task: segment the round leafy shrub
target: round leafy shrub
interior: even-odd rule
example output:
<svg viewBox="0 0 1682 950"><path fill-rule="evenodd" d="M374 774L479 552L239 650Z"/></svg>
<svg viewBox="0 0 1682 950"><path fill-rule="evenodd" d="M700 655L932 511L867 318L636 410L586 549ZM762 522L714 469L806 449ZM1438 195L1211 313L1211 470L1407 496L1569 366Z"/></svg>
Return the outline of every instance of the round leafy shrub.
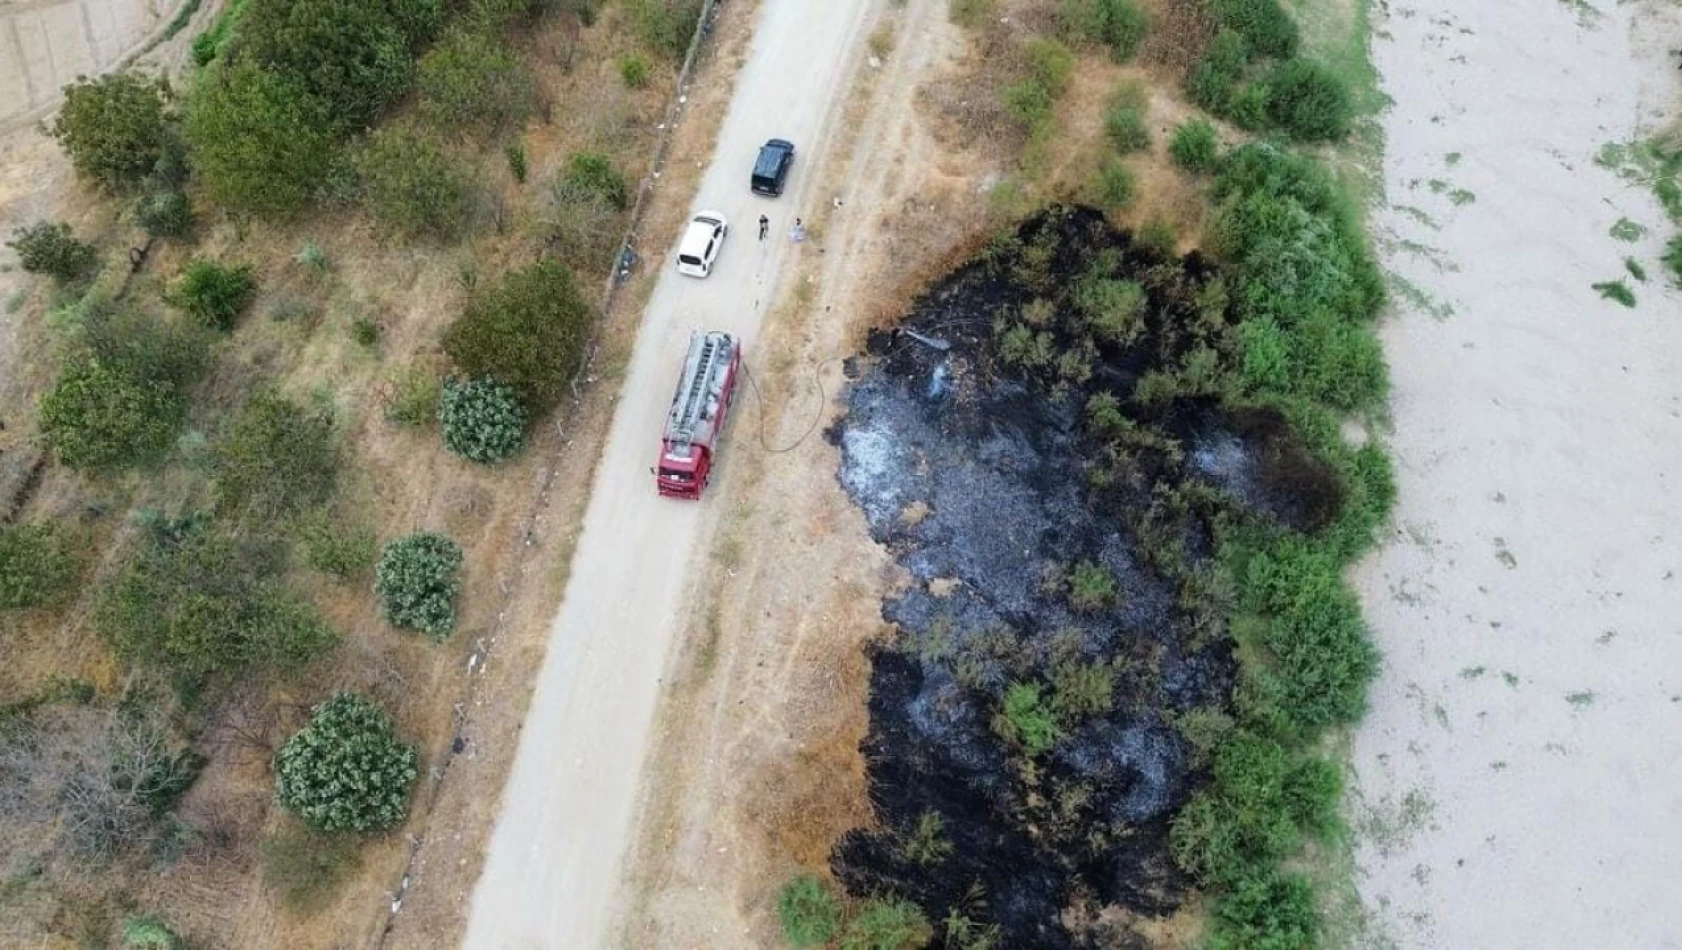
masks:
<svg viewBox="0 0 1682 950"><path fill-rule="evenodd" d="M316 707L310 722L284 744L275 757L278 802L317 830L373 832L393 828L405 818L411 790L418 775L418 752L398 738L389 717L378 704L353 693L342 693Z"/></svg>
<svg viewBox="0 0 1682 950"><path fill-rule="evenodd" d="M926 917L917 905L905 899L874 898L864 902L849 922L839 944L842 950L912 950L927 946L935 934Z"/></svg>
<svg viewBox="0 0 1682 950"><path fill-rule="evenodd" d="M1297 58L1281 63L1271 76L1267 101L1268 119L1296 139L1305 142L1334 141L1344 138L1350 130L1353 108L1348 90L1341 80L1327 68L1312 60Z"/></svg>
<svg viewBox="0 0 1682 950"><path fill-rule="evenodd" d="M17 253L22 269L27 272L47 275L62 283L69 283L86 276L97 264L98 254L93 246L76 238L67 224L42 221L17 230L7 245Z"/></svg>
<svg viewBox="0 0 1682 950"><path fill-rule="evenodd" d="M812 874L800 874L789 881L780 892L778 902L778 914L784 937L791 946L797 948L819 947L828 944L840 930L841 910L838 901L821 879Z"/></svg>
<svg viewBox="0 0 1682 950"><path fill-rule="evenodd" d="M80 569L80 563L73 546L53 522L0 526L0 610L30 608L48 605L61 599L74 585Z"/></svg>
<svg viewBox="0 0 1682 950"><path fill-rule="evenodd" d="M1137 181L1135 173L1123 162L1109 158L1102 167L1094 187L1096 202L1107 209L1116 210L1123 210L1131 206L1135 200L1137 192Z"/></svg>
<svg viewBox="0 0 1682 950"><path fill-rule="evenodd" d="M1059 17L1063 29L1079 38L1108 46L1116 62L1128 61L1136 53L1149 28L1149 18L1145 10L1131 0L1064 0Z"/></svg>
<svg viewBox="0 0 1682 950"><path fill-rule="evenodd" d="M116 72L94 79L83 77L65 88L63 105L49 129L67 153L78 173L105 186L118 188L136 185L151 173L167 147L171 135L166 109L170 97L167 82L130 72Z"/></svg>
<svg viewBox="0 0 1682 950"><path fill-rule="evenodd" d="M538 413L556 404L566 393L571 376L577 371L594 318L594 307L579 291L568 268L558 262L543 260L506 275L498 286L477 291L468 303L465 313L448 329L443 347L458 369L471 378L489 377L516 390L524 407Z"/></svg>
<svg viewBox="0 0 1682 950"><path fill-rule="evenodd" d="M1175 128L1170 141L1169 152L1173 161L1183 169L1196 173L1212 171L1218 162L1219 154L1219 140L1215 127L1206 119L1195 117L1182 123Z"/></svg>
<svg viewBox="0 0 1682 950"><path fill-rule="evenodd" d="M1277 0L1212 0L1211 7L1220 25L1241 34L1258 55L1278 59L1285 59L1295 55L1300 44L1300 34L1296 23Z"/></svg>
<svg viewBox="0 0 1682 950"><path fill-rule="evenodd" d="M1150 134L1143 110L1134 106L1117 103L1111 106L1105 113L1104 121L1106 134L1114 148L1124 154L1146 150L1150 145Z"/></svg>
<svg viewBox="0 0 1682 950"><path fill-rule="evenodd" d="M637 89L645 87L649 80L650 67L648 61L639 54L631 53L619 57L618 66L622 80L627 87Z"/></svg>
<svg viewBox="0 0 1682 950"><path fill-rule="evenodd" d="M186 400L178 390L166 382L133 374L90 354L77 354L69 359L53 387L41 400L38 423L46 442L65 464L80 471L108 471L153 461L169 450L186 415Z"/></svg>
<svg viewBox="0 0 1682 950"><path fill-rule="evenodd" d="M421 532L388 543L383 550L376 572L375 590L381 601L383 615L393 626L418 630L437 640L447 637L455 625L455 600L460 586L459 573L463 560L461 548L449 538L437 533Z"/></svg>
<svg viewBox="0 0 1682 950"><path fill-rule="evenodd" d="M166 301L184 311L206 328L223 331L230 331L255 294L256 283L249 266L223 266L211 261L196 259L189 263L176 283L165 296Z"/></svg>
<svg viewBox="0 0 1682 950"><path fill-rule="evenodd" d="M1241 34L1230 30L1224 30L1216 36L1187 77L1186 83L1188 95L1195 104L1216 114L1225 114L1250 57L1250 46Z"/></svg>
<svg viewBox="0 0 1682 950"><path fill-rule="evenodd" d="M440 400L438 415L446 448L454 454L479 463L490 464L510 457L523 448L527 415L517 395L511 388L489 379L458 381L453 378L445 381Z"/></svg>
<svg viewBox="0 0 1682 950"><path fill-rule="evenodd" d="M135 209L136 220L149 235L156 237L180 237L190 233L194 220L189 200L183 192L172 190L148 192L138 200Z"/></svg>
<svg viewBox="0 0 1682 950"><path fill-rule="evenodd" d="M573 153L568 160L565 181L587 194L593 195L618 210L625 210L629 204L629 188L624 178L606 155L590 152Z"/></svg>

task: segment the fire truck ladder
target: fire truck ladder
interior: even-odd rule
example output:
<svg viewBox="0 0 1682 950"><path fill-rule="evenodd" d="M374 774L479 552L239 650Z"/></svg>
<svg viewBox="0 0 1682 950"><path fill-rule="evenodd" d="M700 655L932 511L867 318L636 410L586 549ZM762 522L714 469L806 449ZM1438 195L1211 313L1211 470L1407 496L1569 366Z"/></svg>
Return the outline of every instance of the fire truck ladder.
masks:
<svg viewBox="0 0 1682 950"><path fill-rule="evenodd" d="M674 427L675 433L686 443L692 439L696 423L704 417L715 364L720 355L718 341L711 334L702 337L702 347L686 392L677 412Z"/></svg>

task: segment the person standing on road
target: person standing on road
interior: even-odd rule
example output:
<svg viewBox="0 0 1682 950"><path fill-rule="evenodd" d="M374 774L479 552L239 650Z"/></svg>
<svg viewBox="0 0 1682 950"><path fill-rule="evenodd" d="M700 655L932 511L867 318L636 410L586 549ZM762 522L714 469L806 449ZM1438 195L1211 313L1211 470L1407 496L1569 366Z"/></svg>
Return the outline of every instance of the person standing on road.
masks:
<svg viewBox="0 0 1682 950"><path fill-rule="evenodd" d="M769 225L769 220L767 216L762 214L759 218L759 240L763 241L767 237Z"/></svg>
<svg viewBox="0 0 1682 950"><path fill-rule="evenodd" d="M804 241L806 237L806 232L801 218L796 218L795 222L790 233L790 238L793 243L800 243Z"/></svg>

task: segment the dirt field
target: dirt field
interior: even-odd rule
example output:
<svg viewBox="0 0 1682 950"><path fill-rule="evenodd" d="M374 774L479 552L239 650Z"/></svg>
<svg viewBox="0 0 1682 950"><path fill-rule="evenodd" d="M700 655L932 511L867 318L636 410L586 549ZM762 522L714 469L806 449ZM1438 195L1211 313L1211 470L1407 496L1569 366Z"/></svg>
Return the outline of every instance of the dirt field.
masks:
<svg viewBox="0 0 1682 950"><path fill-rule="evenodd" d="M1674 231L1647 188L1622 182L1591 159L1603 144L1651 136L1675 121L1682 90L1671 49L1682 32L1676 4L1406 1L1377 24L1376 59L1393 106L1386 115L1385 207L1375 216L1388 267L1401 278L1400 310L1387 326L1399 495L1394 540L1361 571L1368 616L1386 661L1353 751L1358 780L1352 802L1361 890L1371 918L1362 945L1411 948L1612 947L1652 950L1682 946L1674 882L1682 831L1681 646L1675 606L1682 602L1682 519L1675 501L1682 470L1682 296L1657 273L1658 246ZM1589 285L1625 277L1635 291L1634 310L1600 298ZM1612 239L1608 230L1623 216L1651 230L1631 244ZM1648 269L1645 283L1625 272L1626 254Z"/></svg>

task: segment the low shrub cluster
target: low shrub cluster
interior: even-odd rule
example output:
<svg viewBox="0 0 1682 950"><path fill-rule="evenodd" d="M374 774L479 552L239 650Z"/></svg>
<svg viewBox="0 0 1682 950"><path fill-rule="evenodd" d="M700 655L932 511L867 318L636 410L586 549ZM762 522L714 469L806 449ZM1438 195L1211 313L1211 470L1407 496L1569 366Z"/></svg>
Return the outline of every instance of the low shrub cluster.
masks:
<svg viewBox="0 0 1682 950"><path fill-rule="evenodd" d="M15 231L7 245L18 254L20 267L26 272L47 275L62 284L73 283L89 275L98 263L98 252L93 246L76 238L68 225L62 223L42 221Z"/></svg>
<svg viewBox="0 0 1682 950"><path fill-rule="evenodd" d="M51 522L0 524L0 610L13 610L48 606L59 602L74 589L82 567L77 546L60 525Z"/></svg>
<svg viewBox="0 0 1682 950"><path fill-rule="evenodd" d="M438 413L445 447L454 454L482 464L492 464L515 455L524 446L527 417L516 393L509 387L490 379L462 380L449 379L444 382Z"/></svg>
<svg viewBox="0 0 1682 950"><path fill-rule="evenodd" d="M302 513L325 503L335 486L340 460L334 423L327 411L308 408L269 390L261 390L251 397L227 431L213 444L212 479L217 512L263 524Z"/></svg>
<svg viewBox="0 0 1682 950"><path fill-rule="evenodd" d="M1213 170L1218 162L1220 145L1218 135L1212 123L1200 117L1188 120L1175 127L1169 146L1170 158L1180 167L1192 173L1205 173Z"/></svg>
<svg viewBox="0 0 1682 950"><path fill-rule="evenodd" d="M613 265L623 231L622 223L630 195L627 183L606 157L595 153L579 153L571 156L565 168L557 172L549 187L544 216L543 227L549 238L568 259L605 269Z"/></svg>
<svg viewBox="0 0 1682 950"><path fill-rule="evenodd" d="M182 237L191 232L195 222L189 199L185 193L177 190L160 190L147 193L137 200L134 211L136 221L152 237Z"/></svg>
<svg viewBox="0 0 1682 950"><path fill-rule="evenodd" d="M1350 91L1342 80L1325 66L1299 54L1300 36L1295 23L1276 0L1210 0L1210 9L1221 29L1185 78L1187 91L1194 103L1249 130L1277 129L1302 142L1338 141L1348 134L1355 114Z"/></svg>
<svg viewBox="0 0 1682 950"><path fill-rule="evenodd" d="M305 563L315 570L343 579L349 579L364 574L373 568L377 553L376 534L370 529L347 523L330 513L323 513L301 521L297 532Z"/></svg>
<svg viewBox="0 0 1682 950"><path fill-rule="evenodd" d="M100 595L95 621L101 633L122 657L194 680L260 666L296 667L319 656L338 640L310 605L292 595L280 580L284 562L269 545L224 534L201 515L179 519L157 519L147 526L139 550Z"/></svg>
<svg viewBox="0 0 1682 950"><path fill-rule="evenodd" d="M317 706L308 724L288 740L275 755L276 792L279 803L317 831L370 833L388 830L401 823L407 815L410 793L418 774L418 750L398 739L391 719L377 703L353 693L342 693Z"/></svg>
<svg viewBox="0 0 1682 950"><path fill-rule="evenodd" d="M1134 56L1149 30L1149 17L1145 10L1133 0L1063 0L1059 13L1059 21L1063 30L1073 38L1107 46L1116 62L1126 62Z"/></svg>
<svg viewBox="0 0 1682 950"><path fill-rule="evenodd" d="M1031 143L1042 142L1054 125L1054 105L1067 91L1074 67L1074 55L1060 43L1052 39L1036 38L1024 45L1023 54L1026 67L1021 78L1005 86L1001 93L1003 104L1007 112L1023 130Z"/></svg>
<svg viewBox="0 0 1682 950"><path fill-rule="evenodd" d="M459 574L463 559L461 548L447 536L423 531L391 542L383 549L377 569L375 591L381 602L383 615L392 626L417 630L436 640L442 640L453 631L455 623L455 601L460 585Z"/></svg>
<svg viewBox="0 0 1682 950"><path fill-rule="evenodd" d="M784 938L792 948L813 948L834 945L844 950L915 950L929 945L936 933L922 912L913 902L887 896L873 897L845 909L825 881L815 875L803 873L795 876L780 890L777 908ZM982 950L988 944L950 944Z"/></svg>
<svg viewBox="0 0 1682 950"><path fill-rule="evenodd" d="M355 166L366 207L372 216L407 238L427 234L444 239L462 232L469 216L471 197L470 179L465 170L438 145L411 127L400 125L384 126L371 135L355 157Z"/></svg>

